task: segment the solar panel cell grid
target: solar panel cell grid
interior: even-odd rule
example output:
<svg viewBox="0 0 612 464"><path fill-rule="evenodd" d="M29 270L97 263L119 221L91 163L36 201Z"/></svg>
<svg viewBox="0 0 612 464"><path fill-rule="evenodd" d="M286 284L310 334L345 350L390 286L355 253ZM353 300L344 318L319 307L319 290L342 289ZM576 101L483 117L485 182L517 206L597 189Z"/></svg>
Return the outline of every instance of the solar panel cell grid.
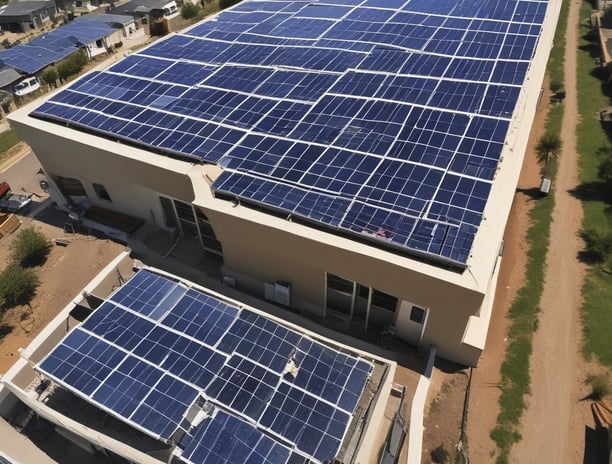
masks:
<svg viewBox="0 0 612 464"><path fill-rule="evenodd" d="M324 158L307 158L301 144L309 143L332 150L344 149L373 159L364 164L377 166L383 156L492 182L514 109L540 34L547 1L469 2L414 0L409 1L336 1L320 4L280 1L246 1L188 30L158 42L112 66L108 71L94 72L53 97L55 103L45 103L35 111L38 116L68 122L168 153L220 164L227 170L213 185L214 191L302 217L333 228L346 223L348 232L376 229L384 216L395 226L393 238L375 243L392 243L410 253L412 243L420 243L415 251L422 254L424 238L408 241L412 225L421 220L440 220L441 215L421 217L423 196L412 196L410 184L398 171L393 185L404 184L409 191L391 189L383 194L365 196L398 210L378 211L379 204L354 206L363 176L349 176L343 166L324 165ZM469 204L482 210L470 210L467 234L476 231L486 205L479 197ZM467 256L463 249L455 254L444 244L429 248L432 259ZM246 132L262 139L257 146L247 145ZM373 213L363 228L364 208ZM450 243L459 243L453 234L445 234ZM474 240L461 238L461 248ZM291 147L298 147L302 154L297 156ZM264 147L266 139L273 141L270 147ZM410 230L396 230L401 224Z"/></svg>
<svg viewBox="0 0 612 464"><path fill-rule="evenodd" d="M191 464L207 463L230 464L238 463L253 464L282 464L287 463L290 455L290 450L281 444L277 443L253 427L219 410L215 416L205 420L194 432L181 454L181 461ZM303 461L295 460L296 464Z"/></svg>
<svg viewBox="0 0 612 464"><path fill-rule="evenodd" d="M372 368L370 363L333 349L251 311L237 308L214 297L168 279L149 270L141 270L113 294L79 327L73 330L36 368L72 391L155 438L169 440L180 430L187 433L181 440L183 462L213 463L221 456L233 463L238 453L248 462L279 463L287 462L292 450L297 453L289 462L305 462L305 456L322 462L335 457ZM205 401L212 406L212 416L191 428L187 421L187 412ZM236 452L237 441L246 440L247 446Z"/></svg>

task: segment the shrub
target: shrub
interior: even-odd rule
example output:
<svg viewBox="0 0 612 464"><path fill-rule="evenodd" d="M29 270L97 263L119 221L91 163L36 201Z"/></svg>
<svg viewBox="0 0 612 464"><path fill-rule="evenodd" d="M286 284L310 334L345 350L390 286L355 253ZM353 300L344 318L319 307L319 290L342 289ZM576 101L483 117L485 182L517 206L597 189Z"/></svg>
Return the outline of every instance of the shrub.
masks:
<svg viewBox="0 0 612 464"><path fill-rule="evenodd" d="M11 333L13 329L13 328L11 325L7 324L0 324L0 341L7 335Z"/></svg>
<svg viewBox="0 0 612 464"><path fill-rule="evenodd" d="M182 18L186 20L194 18L198 15L200 8L197 4L190 3L188 0L182 7L181 10L181 14Z"/></svg>
<svg viewBox="0 0 612 464"><path fill-rule="evenodd" d="M594 401L600 401L610 394L610 388L609 379L608 375L604 374L594 374L588 376L586 380L586 384L590 384L591 392L588 396L588 398Z"/></svg>
<svg viewBox="0 0 612 464"><path fill-rule="evenodd" d="M44 263L50 251L51 243L40 231L30 227L24 229L20 232L12 246L12 255L13 261L24 267L35 266Z"/></svg>
<svg viewBox="0 0 612 464"><path fill-rule="evenodd" d="M581 235L585 243L586 251L596 260L603 263L612 253L612 231L603 232L597 229L589 229L581 231Z"/></svg>
<svg viewBox="0 0 612 464"><path fill-rule="evenodd" d="M54 68L48 68L42 75L42 79L46 84L54 86L56 85L56 82L59 76L57 70Z"/></svg>
<svg viewBox="0 0 612 464"><path fill-rule="evenodd" d="M598 171L598 176L601 181L608 185L612 185L612 155L608 154L608 156L602 160L599 166Z"/></svg>
<svg viewBox="0 0 612 464"><path fill-rule="evenodd" d="M440 444L440 446L434 449L431 453L431 458L433 462L440 464L448 463L450 459L450 453L445 449L444 444Z"/></svg>
<svg viewBox="0 0 612 464"><path fill-rule="evenodd" d="M34 296L39 282L37 277L33 270L23 268L18 265L13 263L8 266L0 275L0 301L5 309L11 307L23 304L28 304Z"/></svg>
<svg viewBox="0 0 612 464"><path fill-rule="evenodd" d="M71 76L79 73L85 65L87 63L88 59L86 55L83 51L79 51L66 58L59 63L57 67L57 71L60 79L65 80Z"/></svg>

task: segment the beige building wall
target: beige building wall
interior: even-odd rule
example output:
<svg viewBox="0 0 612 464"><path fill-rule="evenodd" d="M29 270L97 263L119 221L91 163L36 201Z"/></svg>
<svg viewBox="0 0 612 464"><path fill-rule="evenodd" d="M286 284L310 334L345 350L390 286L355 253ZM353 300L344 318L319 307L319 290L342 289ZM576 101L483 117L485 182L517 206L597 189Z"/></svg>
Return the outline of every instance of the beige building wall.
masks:
<svg viewBox="0 0 612 464"><path fill-rule="evenodd" d="M92 205L124 213L156 224L160 227L166 227L159 199L160 193L190 203L194 198L191 182L187 175L192 164L145 152L117 142L107 141L78 131L41 121L30 119L34 124L26 126L17 120L12 120L11 125L21 139L27 140L43 167L48 179L52 196L60 208L69 210L68 200L62 195L53 180L54 176L59 176L77 179L81 182ZM98 198L91 183L103 184L111 199L111 202Z"/></svg>
<svg viewBox="0 0 612 464"><path fill-rule="evenodd" d="M483 293L391 262L386 259L389 253L368 247L370 254L363 254L354 250L331 246L323 242L240 217L208 209L206 213L223 245L225 274L234 277L239 287L264 297L264 282L286 281L291 284L291 307L324 316L326 271L344 278L398 297L429 310L422 342L426 346L435 343L441 356L460 362L473 365L477 362L479 355L458 357L464 330L471 315L477 315L484 297ZM400 303L395 315L388 314L393 324L400 308ZM406 334L398 328L396 335L403 339ZM234 209L246 209L243 205ZM411 305L403 310L410 311Z"/></svg>

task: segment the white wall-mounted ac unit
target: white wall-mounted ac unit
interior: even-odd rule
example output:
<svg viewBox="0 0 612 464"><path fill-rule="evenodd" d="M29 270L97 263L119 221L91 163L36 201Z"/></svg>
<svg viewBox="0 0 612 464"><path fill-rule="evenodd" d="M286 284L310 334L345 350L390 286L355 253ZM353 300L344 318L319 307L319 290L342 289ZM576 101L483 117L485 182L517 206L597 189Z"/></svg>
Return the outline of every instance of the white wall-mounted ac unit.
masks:
<svg viewBox="0 0 612 464"><path fill-rule="evenodd" d="M290 306L290 284L285 282L281 282L277 281L275 284L275 290L276 302L285 306Z"/></svg>

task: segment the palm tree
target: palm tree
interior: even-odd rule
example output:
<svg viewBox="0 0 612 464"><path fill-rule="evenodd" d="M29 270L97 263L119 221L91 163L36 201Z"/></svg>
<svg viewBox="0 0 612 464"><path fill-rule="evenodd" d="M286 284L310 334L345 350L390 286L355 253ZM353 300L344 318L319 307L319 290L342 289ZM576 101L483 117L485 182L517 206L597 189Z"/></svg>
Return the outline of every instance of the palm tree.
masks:
<svg viewBox="0 0 612 464"><path fill-rule="evenodd" d="M544 176L546 177L548 173L549 160L558 158L561 151L562 142L558 135L547 132L541 136L536 147L537 162L544 164Z"/></svg>

